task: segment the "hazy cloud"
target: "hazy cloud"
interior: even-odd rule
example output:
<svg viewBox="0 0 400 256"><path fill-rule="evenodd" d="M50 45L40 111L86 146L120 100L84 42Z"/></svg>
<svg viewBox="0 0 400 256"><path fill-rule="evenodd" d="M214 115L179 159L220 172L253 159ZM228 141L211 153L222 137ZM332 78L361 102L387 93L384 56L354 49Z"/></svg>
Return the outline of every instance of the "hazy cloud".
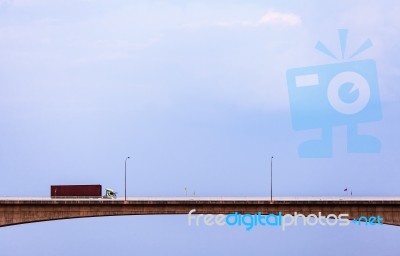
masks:
<svg viewBox="0 0 400 256"><path fill-rule="evenodd" d="M271 10L269 10L258 22L259 25L265 25L284 24L290 26L294 26L301 25L301 20L300 16L290 13L286 13L278 12Z"/></svg>
<svg viewBox="0 0 400 256"><path fill-rule="evenodd" d="M279 12L272 10L268 10L262 17L257 20L226 20L202 22L187 24L183 27L187 28L191 28L210 27L214 26L223 27L249 27L270 26L276 25L293 26L297 26L301 25L302 21L301 22L301 17L295 14L289 13Z"/></svg>

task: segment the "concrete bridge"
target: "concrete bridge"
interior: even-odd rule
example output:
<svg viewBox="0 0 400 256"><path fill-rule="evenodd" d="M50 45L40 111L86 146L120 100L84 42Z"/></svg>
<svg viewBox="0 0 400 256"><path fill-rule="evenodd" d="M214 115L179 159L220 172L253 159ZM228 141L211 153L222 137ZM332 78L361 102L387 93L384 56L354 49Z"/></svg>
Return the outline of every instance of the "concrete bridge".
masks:
<svg viewBox="0 0 400 256"><path fill-rule="evenodd" d="M126 201L122 200L98 199L61 199L39 198L0 198L0 227L35 222L76 218L111 216L136 215L187 214L191 209L196 209L196 214L228 214L237 212L243 214L247 213L254 214L259 212L266 214L282 212L284 214L301 214L305 215L321 213L322 217L331 214L349 214L349 219L357 219L361 216L379 216L383 218L383 224L400 225L400 198L357 198L353 197L339 198L276 198L271 202L269 198L231 197L176 197L174 198L130 198Z"/></svg>

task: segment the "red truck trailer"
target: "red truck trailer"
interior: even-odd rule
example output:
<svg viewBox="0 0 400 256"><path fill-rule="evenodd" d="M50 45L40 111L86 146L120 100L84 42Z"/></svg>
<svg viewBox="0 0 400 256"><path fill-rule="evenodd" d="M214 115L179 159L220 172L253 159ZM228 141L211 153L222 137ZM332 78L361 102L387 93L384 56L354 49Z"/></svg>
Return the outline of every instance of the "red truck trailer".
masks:
<svg viewBox="0 0 400 256"><path fill-rule="evenodd" d="M77 198L101 198L102 196L102 186L97 184L95 185L52 185L51 188L51 197L54 198L72 198L70 197Z"/></svg>

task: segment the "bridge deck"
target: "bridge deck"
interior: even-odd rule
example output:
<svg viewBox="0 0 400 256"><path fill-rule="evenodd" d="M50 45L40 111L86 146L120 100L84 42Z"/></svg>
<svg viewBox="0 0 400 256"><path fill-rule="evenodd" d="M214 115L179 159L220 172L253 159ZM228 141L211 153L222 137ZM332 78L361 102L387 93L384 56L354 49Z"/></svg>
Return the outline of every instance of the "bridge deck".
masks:
<svg viewBox="0 0 400 256"><path fill-rule="evenodd" d="M277 213L290 214L296 213L305 215L321 213L323 217L332 214L348 214L349 218L357 218L361 216L382 216L385 224L400 225L400 197L394 197L275 197L271 202L269 197L129 197L127 201L120 199L78 199L74 198L68 199L34 198L10 198L0 198L0 226L4 226L43 221L76 218L108 216L129 215L179 214L186 214L194 208L198 214L228 214L236 212L253 214L259 212L263 214Z"/></svg>

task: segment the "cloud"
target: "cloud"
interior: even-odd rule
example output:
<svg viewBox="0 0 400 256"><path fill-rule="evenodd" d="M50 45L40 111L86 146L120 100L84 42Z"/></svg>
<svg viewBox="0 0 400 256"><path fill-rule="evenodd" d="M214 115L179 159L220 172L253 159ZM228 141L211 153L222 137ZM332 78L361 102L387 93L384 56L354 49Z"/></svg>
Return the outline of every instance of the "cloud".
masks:
<svg viewBox="0 0 400 256"><path fill-rule="evenodd" d="M258 21L220 21L213 24L213 25L221 27L249 27L270 26L278 25L291 26L297 26L301 25L302 21L300 16L290 13L277 12L270 9L266 14L261 17Z"/></svg>
<svg viewBox="0 0 400 256"><path fill-rule="evenodd" d="M258 22L259 25L267 25L284 24L290 26L294 26L301 25L301 18L295 14L289 13L276 12L272 10L269 10Z"/></svg>

